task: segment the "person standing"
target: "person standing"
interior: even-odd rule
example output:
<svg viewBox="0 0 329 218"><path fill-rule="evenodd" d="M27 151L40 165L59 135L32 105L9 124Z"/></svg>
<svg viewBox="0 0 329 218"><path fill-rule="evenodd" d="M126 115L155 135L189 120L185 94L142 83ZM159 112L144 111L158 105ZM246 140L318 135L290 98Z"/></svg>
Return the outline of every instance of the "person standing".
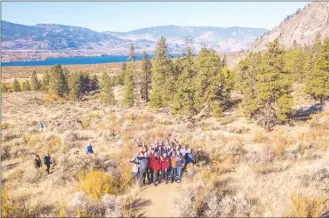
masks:
<svg viewBox="0 0 329 218"><path fill-rule="evenodd" d="M168 171L170 163L170 162L169 158L168 158L166 153L163 153L163 156L161 158L161 164L162 178L165 182L166 185L168 182Z"/></svg>
<svg viewBox="0 0 329 218"><path fill-rule="evenodd" d="M154 173L153 164L155 159L154 150L153 148L150 153L149 151L149 167L147 172L148 184L150 185L153 181L154 177Z"/></svg>
<svg viewBox="0 0 329 218"><path fill-rule="evenodd" d="M159 183L158 179L159 181L159 173L161 169L160 155L159 153L155 153L154 158L155 156L152 167L154 171L154 184L155 186Z"/></svg>
<svg viewBox="0 0 329 218"><path fill-rule="evenodd" d="M91 144L92 143L88 143L86 147L86 154L93 154L94 152L93 153L93 148Z"/></svg>
<svg viewBox="0 0 329 218"><path fill-rule="evenodd" d="M50 154L48 153L46 153L44 159L44 163L46 166L46 173L49 174L50 174L50 165L52 164Z"/></svg>
<svg viewBox="0 0 329 218"><path fill-rule="evenodd" d="M177 163L176 154L174 151L171 156L170 161L171 168L170 177L171 183L173 183L176 177L176 165Z"/></svg>
<svg viewBox="0 0 329 218"><path fill-rule="evenodd" d="M139 179L139 186L142 187L145 183L146 172L147 172L149 165L149 161L148 154L146 153L144 153L144 156L140 156L136 158L138 159L140 164Z"/></svg>
<svg viewBox="0 0 329 218"><path fill-rule="evenodd" d="M137 177L137 176L139 169L139 161L137 157L139 156L139 152L137 152L135 157L129 160L130 163L133 163L132 170L133 179L136 179Z"/></svg>
<svg viewBox="0 0 329 218"><path fill-rule="evenodd" d="M182 154L178 151L177 150L176 165L177 175L178 179L177 182L180 182L182 177L182 170L185 164L185 159Z"/></svg>
<svg viewBox="0 0 329 218"><path fill-rule="evenodd" d="M39 155L36 155L34 161L35 168L37 169L41 168L42 164L42 162Z"/></svg>

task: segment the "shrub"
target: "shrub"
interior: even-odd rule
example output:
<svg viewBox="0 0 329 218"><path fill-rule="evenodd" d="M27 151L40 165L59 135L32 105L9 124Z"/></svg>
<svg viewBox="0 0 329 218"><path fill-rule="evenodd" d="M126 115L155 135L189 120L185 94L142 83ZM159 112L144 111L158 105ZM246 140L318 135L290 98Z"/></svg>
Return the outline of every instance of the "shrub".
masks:
<svg viewBox="0 0 329 218"><path fill-rule="evenodd" d="M1 125L1 129L3 130L8 128L9 126L10 125L6 122L3 122Z"/></svg>
<svg viewBox="0 0 329 218"><path fill-rule="evenodd" d="M88 119L84 119L86 120L81 120L81 125L83 129L85 129L89 127L90 125L90 120Z"/></svg>
<svg viewBox="0 0 329 218"><path fill-rule="evenodd" d="M32 164L26 168L23 175L25 181L26 181L30 183L36 183L41 179L42 175L42 170L40 169L36 169Z"/></svg>
<svg viewBox="0 0 329 218"><path fill-rule="evenodd" d="M118 193L119 182L115 176L111 176L106 173L106 172L99 170L93 170L88 173L87 173L85 177L80 179L80 189L88 194L91 198L98 199L99 199L106 194L114 194Z"/></svg>
<svg viewBox="0 0 329 218"><path fill-rule="evenodd" d="M262 132L258 131L255 133L254 132L253 138L253 142L256 143L261 143L265 142L268 138L267 135Z"/></svg>
<svg viewBox="0 0 329 218"><path fill-rule="evenodd" d="M283 214L283 216L288 217L320 217L325 211L329 209L329 205L328 200L323 197L308 196L304 196L300 194L292 194L290 198L291 200L291 208Z"/></svg>

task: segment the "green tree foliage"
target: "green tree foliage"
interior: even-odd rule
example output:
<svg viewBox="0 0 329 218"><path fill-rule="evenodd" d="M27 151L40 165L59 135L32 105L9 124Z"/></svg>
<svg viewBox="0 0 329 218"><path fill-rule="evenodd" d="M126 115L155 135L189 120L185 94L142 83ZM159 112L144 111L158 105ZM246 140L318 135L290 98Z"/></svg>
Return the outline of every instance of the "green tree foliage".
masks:
<svg viewBox="0 0 329 218"><path fill-rule="evenodd" d="M76 73L70 75L69 78L68 82L69 88L69 94L70 100L75 101L79 100L80 96L82 92L81 90L83 90L82 85L83 87L83 77L81 73L76 72Z"/></svg>
<svg viewBox="0 0 329 218"><path fill-rule="evenodd" d="M134 80L135 64L134 62L135 58L134 47L132 43L131 45L129 55L129 57L130 63L127 64L124 81L123 99L123 103L125 106L132 107L134 103L134 94L135 84Z"/></svg>
<svg viewBox="0 0 329 218"><path fill-rule="evenodd" d="M8 84L2 82L0 83L1 85L1 91L4 92L8 92L10 88L9 88Z"/></svg>
<svg viewBox="0 0 329 218"><path fill-rule="evenodd" d="M240 63L239 66L240 70L238 74L238 87L244 95L242 105L244 110L248 117L256 120L258 124L269 130L276 124L284 122L288 120L288 115L291 109L292 103L291 90L292 92L292 79L290 74L285 71L284 58L284 50L279 47L278 38L273 43L269 43L267 50L263 55L257 54L252 54Z"/></svg>
<svg viewBox="0 0 329 218"><path fill-rule="evenodd" d="M68 73L67 71L63 69L61 65L56 65L51 68L50 74L49 91L53 94L61 95L62 96L68 93L69 90L67 81Z"/></svg>
<svg viewBox="0 0 329 218"><path fill-rule="evenodd" d="M223 67L227 67L227 58L226 54L225 54L222 60L221 66Z"/></svg>
<svg viewBox="0 0 329 218"><path fill-rule="evenodd" d="M110 104L114 104L115 102L114 96L111 83L111 80L109 76L106 72L104 72L101 77L100 85L101 91L101 99L103 103L103 104L107 105Z"/></svg>
<svg viewBox="0 0 329 218"><path fill-rule="evenodd" d="M196 68L192 54L192 50L188 47L185 57L181 58L176 61L176 66L181 72L176 82L176 91L174 95L174 99L172 107L176 113L187 115L194 115L196 111L195 106L194 100L195 96L195 91L193 86L193 82L196 75Z"/></svg>
<svg viewBox="0 0 329 218"><path fill-rule="evenodd" d="M40 90L41 86L41 84L37 77L37 75L35 71L33 71L31 78L31 88L33 91L37 91Z"/></svg>
<svg viewBox="0 0 329 218"><path fill-rule="evenodd" d="M97 75L94 75L91 81L91 91L97 91L99 88L99 83Z"/></svg>
<svg viewBox="0 0 329 218"><path fill-rule="evenodd" d="M21 82L20 86L21 84L21 91L30 91L31 90L31 86L28 80Z"/></svg>
<svg viewBox="0 0 329 218"><path fill-rule="evenodd" d="M173 87L173 81L171 73L172 67L172 62L168 50L168 46L164 37L161 37L157 43L155 53L153 64L152 75L152 90L150 98L150 103L151 107L157 108L164 107L168 106L168 105L173 93L172 91Z"/></svg>
<svg viewBox="0 0 329 218"><path fill-rule="evenodd" d="M306 93L310 95L313 98L319 100L321 104L322 104L325 99L329 96L329 38L326 38L322 46L318 57L316 61L315 68L313 72L309 74L307 79L306 86Z"/></svg>
<svg viewBox="0 0 329 218"><path fill-rule="evenodd" d="M141 66L140 77L140 85L139 90L140 88L140 94L143 101L148 102L149 100L149 94L151 87L151 80L152 68L152 64L146 52L144 52Z"/></svg>
<svg viewBox="0 0 329 218"><path fill-rule="evenodd" d="M117 85L123 85L124 83L125 74L127 65L126 63L122 63L121 67L120 72L118 75L114 76L114 78L113 82L114 86Z"/></svg>
<svg viewBox="0 0 329 218"><path fill-rule="evenodd" d="M41 86L42 91L47 92L48 92L49 88L50 78L50 76L47 70L46 73L43 74Z"/></svg>
<svg viewBox="0 0 329 218"><path fill-rule="evenodd" d="M20 86L20 85L17 79L16 78L13 82L12 86L12 90L15 92L20 92L21 91Z"/></svg>
<svg viewBox="0 0 329 218"><path fill-rule="evenodd" d="M300 82L304 80L305 77L308 72L309 64L309 56L307 52L302 48L297 46L293 49L287 52L285 52L284 59L285 57L285 62L286 70L294 75L295 79Z"/></svg>
<svg viewBox="0 0 329 218"><path fill-rule="evenodd" d="M225 101L224 97L225 95L224 91L225 85L225 78L221 70L221 63L220 58L215 51L203 48L198 56L196 61L197 71L198 71L196 77L194 81L195 95L195 108L199 111L205 107L214 115L221 115L221 104Z"/></svg>

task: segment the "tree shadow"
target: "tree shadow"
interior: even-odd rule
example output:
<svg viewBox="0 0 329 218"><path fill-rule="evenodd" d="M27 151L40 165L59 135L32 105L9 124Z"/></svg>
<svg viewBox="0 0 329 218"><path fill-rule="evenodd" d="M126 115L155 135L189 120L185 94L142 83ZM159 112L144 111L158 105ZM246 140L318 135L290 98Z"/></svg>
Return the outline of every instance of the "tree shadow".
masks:
<svg viewBox="0 0 329 218"><path fill-rule="evenodd" d="M293 121L305 121L309 120L311 115L318 113L322 111L323 111L323 104L314 104L314 105L307 107L303 107L297 110L294 110L291 117Z"/></svg>
<svg viewBox="0 0 329 218"><path fill-rule="evenodd" d="M134 217L145 217L145 215L143 211L142 210L146 207L150 205L151 205L151 201L149 200L147 200L139 198L137 199L135 199L132 204L132 214L134 214L133 218Z"/></svg>

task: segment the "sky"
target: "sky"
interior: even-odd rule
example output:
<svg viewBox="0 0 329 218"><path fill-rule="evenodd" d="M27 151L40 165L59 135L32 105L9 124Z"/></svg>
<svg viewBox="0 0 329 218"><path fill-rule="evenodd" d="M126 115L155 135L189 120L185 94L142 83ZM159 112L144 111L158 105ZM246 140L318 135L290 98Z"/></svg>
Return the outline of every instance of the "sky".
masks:
<svg viewBox="0 0 329 218"><path fill-rule="evenodd" d="M271 29L278 25L286 16L292 14L299 8L303 8L308 2L93 2L30 2L2 2L2 20L27 25L34 25L40 23L51 23L85 27L97 31L113 31L124 32L146 27L167 25L190 26L207 26L228 27L232 26L255 27Z"/></svg>

